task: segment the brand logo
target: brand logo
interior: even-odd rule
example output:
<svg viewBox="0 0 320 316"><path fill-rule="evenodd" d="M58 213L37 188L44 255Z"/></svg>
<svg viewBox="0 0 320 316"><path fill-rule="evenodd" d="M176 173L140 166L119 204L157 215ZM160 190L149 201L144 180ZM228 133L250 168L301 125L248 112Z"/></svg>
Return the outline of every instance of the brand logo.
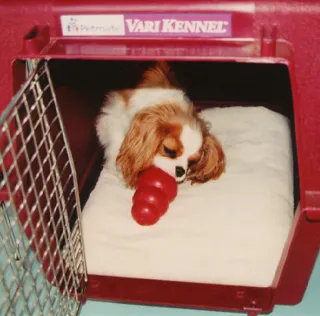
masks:
<svg viewBox="0 0 320 316"><path fill-rule="evenodd" d="M130 15L125 15L125 19L126 35L131 36L154 36L156 35L168 37L173 36L189 36L194 37L198 36L225 37L231 36L232 26L231 14L175 14L177 15L169 14L150 14L146 15L140 14L134 14Z"/></svg>
<svg viewBox="0 0 320 316"><path fill-rule="evenodd" d="M135 36L146 37L150 36L171 37L177 36L194 37L228 37L232 36L232 14L126 14L124 15L89 15L61 16L62 35L67 36Z"/></svg>
<svg viewBox="0 0 320 316"><path fill-rule="evenodd" d="M77 24L77 20L76 18L72 18L71 16L69 23L67 24L67 28L68 32L77 32L75 33L79 32L79 26Z"/></svg>
<svg viewBox="0 0 320 316"><path fill-rule="evenodd" d="M78 15L76 16L61 16L62 35L67 36L121 36L125 35L124 26L124 19L123 15Z"/></svg>
<svg viewBox="0 0 320 316"><path fill-rule="evenodd" d="M181 33L179 34L191 33L200 34L198 33L216 34L220 34L222 35L228 33L229 21L221 20L193 20L193 21L174 19L148 20L134 19L126 19L125 21L129 32L132 33Z"/></svg>
<svg viewBox="0 0 320 316"><path fill-rule="evenodd" d="M103 34L107 34L109 33L111 34L116 33L120 30L118 26L113 24L107 25L100 25L93 23L89 22L79 23L77 19L75 18L70 18L70 22L67 24L67 28L68 32L73 33L80 33L87 32L99 34L99 33Z"/></svg>

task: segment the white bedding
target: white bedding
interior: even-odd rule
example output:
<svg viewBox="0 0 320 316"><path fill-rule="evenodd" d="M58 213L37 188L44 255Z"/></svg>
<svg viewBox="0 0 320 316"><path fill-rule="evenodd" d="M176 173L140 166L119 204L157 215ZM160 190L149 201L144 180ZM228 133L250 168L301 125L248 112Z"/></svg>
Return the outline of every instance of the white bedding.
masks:
<svg viewBox="0 0 320 316"><path fill-rule="evenodd" d="M256 286L266 287L271 285L293 218L293 189L291 143L288 123L286 118L263 107L248 108L244 107L209 109L202 112L202 117L212 125L212 131L222 143L226 154L227 162L226 172L219 180L199 185L184 184L179 186L178 196L171 204L168 211L156 225L147 227L139 226L131 217L131 199L133 191L124 188L118 179L103 169L97 184L84 208L82 221L88 273L93 274L222 284Z"/></svg>

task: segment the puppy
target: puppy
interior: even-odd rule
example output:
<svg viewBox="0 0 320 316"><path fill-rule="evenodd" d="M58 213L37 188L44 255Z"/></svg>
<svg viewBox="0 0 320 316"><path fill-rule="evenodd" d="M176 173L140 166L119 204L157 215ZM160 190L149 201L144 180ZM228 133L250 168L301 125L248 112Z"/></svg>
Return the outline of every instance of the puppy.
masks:
<svg viewBox="0 0 320 316"><path fill-rule="evenodd" d="M219 178L225 168L225 156L221 145L215 137L211 135L205 123L198 115L192 103L187 97L183 89L179 87L171 70L167 63L159 62L143 73L143 79L137 87L130 90L113 91L108 94L96 123L96 127L98 138L104 149L105 157L105 167L122 176L126 185L131 188L135 187L140 172L153 165L162 169L175 178L177 182L181 183L186 180L192 183L202 183Z"/></svg>

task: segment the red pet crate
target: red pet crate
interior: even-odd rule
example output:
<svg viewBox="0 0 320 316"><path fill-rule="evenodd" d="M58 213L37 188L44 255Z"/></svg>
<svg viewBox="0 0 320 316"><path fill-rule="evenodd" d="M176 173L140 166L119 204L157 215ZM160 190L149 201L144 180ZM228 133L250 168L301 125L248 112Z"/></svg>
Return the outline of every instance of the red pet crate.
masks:
<svg viewBox="0 0 320 316"><path fill-rule="evenodd" d="M1 201L9 200L19 213L19 219L49 281L60 288L63 295L69 294L78 305L86 299L91 299L248 312L249 316L270 312L276 304L289 305L299 303L302 299L319 250L320 235L320 110L319 52L320 48L320 1L268 1L264 0L248 1L151 1L146 0L118 1L55 0L47 1L4 0L0 2L0 20L1 36L0 81L1 85L0 104L2 114L12 119L6 128L6 134L1 134L2 170ZM295 189L296 206L294 222L272 288L259 288L216 285L88 275L83 271L78 276L68 269L58 244L68 242L72 235L68 229L73 226L81 205L85 202L100 171L93 167L102 163L93 123L107 90L134 84L142 70L153 60L167 59L184 73L183 80L192 77L196 80L206 69L214 74L215 101L226 104L237 101L246 104L263 103L270 108L287 115L292 121L296 162ZM64 159L71 160L68 166L73 182L56 176L55 181L69 184L54 199L48 198L48 204L35 194L25 199L23 190L32 184L32 178L21 179L20 169L28 168L29 160L14 159L15 152L5 156L3 152L10 141L17 152L29 134L19 129L20 111L26 111L28 104L45 100L59 103L63 125L54 127L62 132L60 148L65 148ZM29 167L46 175L50 174L45 157L39 153L38 163ZM48 124L45 112L47 108L42 108L44 112L36 117L29 113L29 124ZM59 198L63 198L66 213L46 214L45 209L60 205ZM203 91L190 89L195 99L208 102L209 89ZM44 183L36 182L35 187L53 190L56 182ZM27 84L34 86L33 90L27 89L25 69L35 69ZM31 217L29 211L36 202L37 210ZM19 130L21 138L10 139ZM24 107L14 112L17 102ZM12 173L6 176L9 166L13 166ZM47 117L61 117L59 112ZM43 245L43 235L50 241ZM26 148L30 154L37 149ZM48 259L47 252L55 254ZM17 92L15 99L7 106ZM37 230L40 221L42 229Z"/></svg>

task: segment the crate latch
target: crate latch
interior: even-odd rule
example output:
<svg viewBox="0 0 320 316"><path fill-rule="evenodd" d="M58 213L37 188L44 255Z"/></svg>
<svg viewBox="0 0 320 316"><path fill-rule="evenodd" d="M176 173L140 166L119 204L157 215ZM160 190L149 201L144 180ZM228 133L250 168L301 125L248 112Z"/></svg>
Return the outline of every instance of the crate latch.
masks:
<svg viewBox="0 0 320 316"><path fill-rule="evenodd" d="M258 316L261 312L262 314L262 309L253 307L245 307L244 310L247 314L247 316Z"/></svg>

